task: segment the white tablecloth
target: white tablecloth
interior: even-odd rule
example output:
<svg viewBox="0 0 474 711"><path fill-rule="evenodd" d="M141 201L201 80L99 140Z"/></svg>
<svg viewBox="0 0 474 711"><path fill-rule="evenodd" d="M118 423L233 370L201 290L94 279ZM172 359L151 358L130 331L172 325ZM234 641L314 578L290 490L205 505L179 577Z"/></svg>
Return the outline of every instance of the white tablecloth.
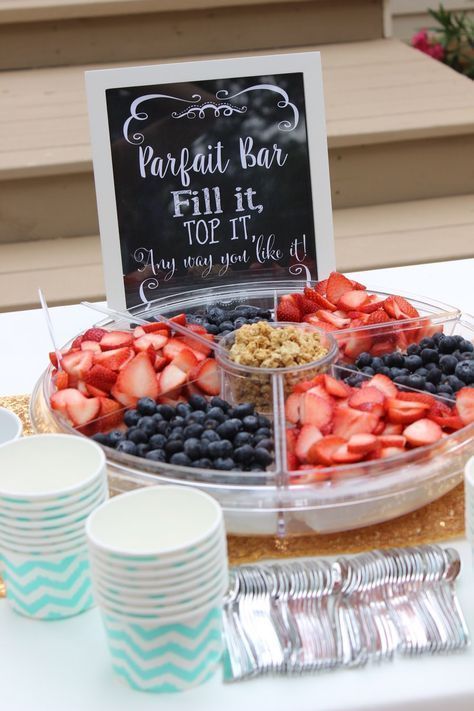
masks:
<svg viewBox="0 0 474 711"><path fill-rule="evenodd" d="M218 676L200 688L182 694L157 696L133 692L121 684L112 673L98 612L93 610L70 620L46 623L29 620L11 612L5 601L0 600L0 705L7 711L144 711L155 709L166 711L239 711L256 708L272 711L424 711L474 711L474 653L473 649L458 655L396 660L382 665L297 678L266 678L225 686ZM35 310L0 315L0 395L29 393L47 362L47 353L51 348L41 313ZM355 278L371 286L379 286L387 290L411 292L444 301L468 312L473 310L474 259L353 274ZM52 308L52 316L59 343L63 343L83 329L100 319L95 313L79 306ZM462 554L463 567L458 586L459 596L472 634L474 634L474 578L469 547L465 541L455 541L455 545Z"/></svg>

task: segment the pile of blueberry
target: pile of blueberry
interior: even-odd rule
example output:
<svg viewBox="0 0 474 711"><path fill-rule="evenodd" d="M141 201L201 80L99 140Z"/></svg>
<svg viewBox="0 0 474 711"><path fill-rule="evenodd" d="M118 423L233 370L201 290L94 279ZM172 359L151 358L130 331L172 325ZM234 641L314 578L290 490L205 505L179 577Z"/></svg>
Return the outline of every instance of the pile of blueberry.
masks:
<svg viewBox="0 0 474 711"><path fill-rule="evenodd" d="M213 305L207 307L204 313L186 313L188 323L202 325L210 334L224 336L233 331L238 329L243 325L256 323L263 320L271 320L272 316L272 311L255 306L247 305L240 305L233 307L228 307Z"/></svg>
<svg viewBox="0 0 474 711"><path fill-rule="evenodd" d="M437 332L433 337L423 339L417 344L410 345L405 353L398 351L378 357L372 357L370 353L361 353L356 360L354 365L344 366L349 369L370 375L381 373L387 376L399 385L408 387L447 397L453 397L457 391L466 386L474 385L474 345L460 336L448 336ZM350 385L357 386L364 378L358 373L353 373L344 380Z"/></svg>
<svg viewBox="0 0 474 711"><path fill-rule="evenodd" d="M138 401L136 409L128 410L124 416L126 431L115 430L107 434L99 433L93 436L94 440L117 451L145 458L157 462L166 462L173 465L229 471L264 471L273 461L274 442L272 436L270 420L255 412L254 404L244 403L233 406L217 396L208 401L200 395L192 395L187 403L179 403L175 407L165 404L157 404L152 398L143 398Z"/></svg>

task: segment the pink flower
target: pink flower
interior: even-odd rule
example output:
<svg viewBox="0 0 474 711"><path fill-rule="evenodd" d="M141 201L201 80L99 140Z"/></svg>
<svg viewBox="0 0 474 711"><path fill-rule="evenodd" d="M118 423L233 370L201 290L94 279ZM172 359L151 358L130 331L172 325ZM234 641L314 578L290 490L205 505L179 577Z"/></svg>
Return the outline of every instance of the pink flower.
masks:
<svg viewBox="0 0 474 711"><path fill-rule="evenodd" d="M411 44L412 42L412 46L422 51L426 51L429 45L428 40L428 34L426 30L422 29L412 37Z"/></svg>
<svg viewBox="0 0 474 711"><path fill-rule="evenodd" d="M426 51L427 55L428 54L435 59L442 61L444 57L444 48L441 44L437 43L430 45Z"/></svg>
<svg viewBox="0 0 474 711"><path fill-rule="evenodd" d="M411 43L413 47L432 57L433 58L441 61L444 57L444 48L441 44L432 41L429 36L427 30L422 29L412 37Z"/></svg>

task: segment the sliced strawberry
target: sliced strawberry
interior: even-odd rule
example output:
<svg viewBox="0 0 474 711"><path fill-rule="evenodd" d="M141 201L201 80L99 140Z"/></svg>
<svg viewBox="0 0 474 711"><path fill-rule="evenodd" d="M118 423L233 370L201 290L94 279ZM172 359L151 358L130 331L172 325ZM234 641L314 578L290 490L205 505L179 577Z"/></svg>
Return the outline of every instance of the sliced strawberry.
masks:
<svg viewBox="0 0 474 711"><path fill-rule="evenodd" d="M357 333L351 333L344 347L344 356L351 361L355 360L357 356L364 352L370 352L372 345L372 337L367 333L355 334Z"/></svg>
<svg viewBox="0 0 474 711"><path fill-rule="evenodd" d="M295 392L288 397L286 401L285 408L285 414L287 421L293 424L298 424L300 420L301 412L302 398L301 394Z"/></svg>
<svg viewBox="0 0 474 711"><path fill-rule="evenodd" d="M383 433L379 435L378 439L380 443L384 447L395 447L403 449L405 446L407 441L406 437L400 434L387 434Z"/></svg>
<svg viewBox="0 0 474 711"><path fill-rule="evenodd" d="M327 392L323 385L317 384L312 386L307 392L316 395L320 397L330 404L332 408L334 408L335 402L334 398Z"/></svg>
<svg viewBox="0 0 474 711"><path fill-rule="evenodd" d="M166 344L163 349L163 355L170 360L172 360L183 350L187 348L186 344L181 340L177 338L170 338Z"/></svg>
<svg viewBox="0 0 474 711"><path fill-rule="evenodd" d="M379 421L374 429L372 433L373 434L377 436L382 434L384 430L385 424L383 420L379 418Z"/></svg>
<svg viewBox="0 0 474 711"><path fill-rule="evenodd" d="M59 366L58 359L56 353L57 352L49 352L49 359L54 368L58 368Z"/></svg>
<svg viewBox="0 0 474 711"><path fill-rule="evenodd" d="M402 297L397 295L387 297L383 303L383 307L389 316L395 319L406 319L419 317L419 313L407 300Z"/></svg>
<svg viewBox="0 0 474 711"><path fill-rule="evenodd" d="M216 361L211 358L209 358L201 362L198 366L197 365L196 383L203 392L209 395L217 395L220 393L221 385L220 375ZM189 379L192 380L192 374L196 373L194 368L189 374Z"/></svg>
<svg viewBox="0 0 474 711"><path fill-rule="evenodd" d="M372 345L370 353L374 357L380 357L386 354L391 353L394 349L394 344L391 338L387 338L386 340L380 340Z"/></svg>
<svg viewBox="0 0 474 711"><path fill-rule="evenodd" d="M353 434L348 441L347 446L349 452L365 454L377 449L379 445L379 441L376 435L360 433L358 434Z"/></svg>
<svg viewBox="0 0 474 711"><path fill-rule="evenodd" d="M340 298L337 303L337 307L347 312L356 311L367 302L369 297L365 291L357 290L353 290L351 291L345 291Z"/></svg>
<svg viewBox="0 0 474 711"><path fill-rule="evenodd" d="M66 405L67 414L74 426L79 427L88 423L93 420L98 416L100 409L100 398L87 398L81 395L81 400L71 400Z"/></svg>
<svg viewBox="0 0 474 711"><path fill-rule="evenodd" d="M380 419L384 414L385 409L384 405L378 402L368 401L361 401L355 409L365 412L371 413L375 415Z"/></svg>
<svg viewBox="0 0 474 711"><path fill-rule="evenodd" d="M321 309L316 311L316 315L319 319L328 323L334 326L338 329L342 329L350 324L350 319L341 316L334 312L328 311L330 310Z"/></svg>
<svg viewBox="0 0 474 711"><path fill-rule="evenodd" d="M379 308L373 311L368 315L367 324L373 325L390 322L391 320L384 308Z"/></svg>
<svg viewBox="0 0 474 711"><path fill-rule="evenodd" d="M431 444L439 440L443 434L440 426L431 420L426 418L422 418L415 422L414 422L404 429L403 434L406 438L409 444L416 447Z"/></svg>
<svg viewBox="0 0 474 711"><path fill-rule="evenodd" d="M470 387L464 387L456 393L456 409L463 424L468 425L474 423L474 388Z"/></svg>
<svg viewBox="0 0 474 711"><path fill-rule="evenodd" d="M433 421L440 425L443 429L452 430L456 431L463 428L465 425L461 419L458 415L451 415L453 416L441 418L430 417Z"/></svg>
<svg viewBox="0 0 474 711"><path fill-rule="evenodd" d="M73 341L71 345L70 350L79 350L84 339L85 338L81 335L76 337Z"/></svg>
<svg viewBox="0 0 474 711"><path fill-rule="evenodd" d="M69 376L67 372L63 371L58 371L56 375L55 380L56 389L59 390L63 390L69 387Z"/></svg>
<svg viewBox="0 0 474 711"><path fill-rule="evenodd" d="M424 403L406 401L393 398L388 398L386 402L387 412L387 418L390 422L406 424L409 424L425 416L429 406Z"/></svg>
<svg viewBox="0 0 474 711"><path fill-rule="evenodd" d="M366 290L367 288L367 287L360 283L354 280L350 280L353 289L356 290Z"/></svg>
<svg viewBox="0 0 474 711"><path fill-rule="evenodd" d="M160 394L165 394L180 388L187 382L187 374L172 362L164 368L160 374L159 387Z"/></svg>
<svg viewBox="0 0 474 711"><path fill-rule="evenodd" d="M365 314L370 314L378 310L382 307L383 300L378 297L379 296L374 295L370 295L365 303L359 307L359 310Z"/></svg>
<svg viewBox="0 0 474 711"><path fill-rule="evenodd" d="M141 328L143 329L144 333L148 334L155 333L169 337L170 334L168 325L163 323L157 322L153 322L146 324L142 324Z"/></svg>
<svg viewBox="0 0 474 711"><path fill-rule="evenodd" d="M325 297L314 289L309 287L305 287L304 292L305 297L313 304L313 308L311 313L313 313L318 309L327 309L331 311L337 310L337 306L332 303Z"/></svg>
<svg viewBox="0 0 474 711"><path fill-rule="evenodd" d="M186 336L182 338L183 344L195 352L201 352L206 358L210 355L212 351L211 347L191 336ZM212 343L214 342L214 337L210 334L201 334L201 337Z"/></svg>
<svg viewBox="0 0 474 711"><path fill-rule="evenodd" d="M85 383L106 392L109 392L117 380L118 376L116 372L99 364L96 364L85 374Z"/></svg>
<svg viewBox="0 0 474 711"><path fill-rule="evenodd" d="M101 328L91 328L86 331L83 335L83 339L87 341L91 341L100 342L102 338L107 332L107 331Z"/></svg>
<svg viewBox="0 0 474 711"><path fill-rule="evenodd" d="M311 485L318 482L329 480L329 474L322 465L303 464L298 467L298 472L293 474L290 479L291 483L297 485Z"/></svg>
<svg viewBox="0 0 474 711"><path fill-rule="evenodd" d="M310 424L305 424L301 429L296 442L295 449L295 453L300 463L309 463L308 453L312 446L322 438L322 434L317 426Z"/></svg>
<svg viewBox="0 0 474 711"><path fill-rule="evenodd" d="M300 309L290 295L285 295L280 298L276 313L276 318L278 322L301 322L302 314Z"/></svg>
<svg viewBox="0 0 474 711"><path fill-rule="evenodd" d="M325 280L318 281L313 287L318 294L325 295L327 287L328 279L323 279Z"/></svg>
<svg viewBox="0 0 474 711"><path fill-rule="evenodd" d="M62 356L62 368L70 375L79 379L83 379L86 374L93 364L93 353L90 351L73 351Z"/></svg>
<svg viewBox="0 0 474 711"><path fill-rule="evenodd" d="M66 416L67 416L67 405L70 404L80 403L85 397L75 388L68 388L59 391L53 394L50 401L52 409L56 410Z"/></svg>
<svg viewBox="0 0 474 711"><path fill-rule="evenodd" d="M287 452L287 465L288 471L294 471L298 469L298 465L299 465L297 457L295 453L293 452Z"/></svg>
<svg viewBox="0 0 474 711"><path fill-rule="evenodd" d="M139 398L138 398L127 393L123 392L117 388L117 384L115 384L110 393L117 401L126 407L133 408L135 407L137 403Z"/></svg>
<svg viewBox="0 0 474 711"><path fill-rule="evenodd" d="M296 444L298 432L295 428L286 428L286 439L287 451L294 452Z"/></svg>
<svg viewBox="0 0 474 711"><path fill-rule="evenodd" d="M93 386L88 384L85 384L85 389L88 396L93 397L97 397L108 398L109 394L109 393Z"/></svg>
<svg viewBox="0 0 474 711"><path fill-rule="evenodd" d="M403 425L398 423L393 423L387 422L384 427L383 431L383 435L399 435L402 433L403 429Z"/></svg>
<svg viewBox="0 0 474 711"><path fill-rule="evenodd" d="M302 304L301 312L305 315L312 314L316 311L317 308L319 308L314 301L312 301L305 297L303 297Z"/></svg>
<svg viewBox="0 0 474 711"><path fill-rule="evenodd" d="M135 357L135 351L131 348L120 348L101 353L94 354L93 361L95 364L99 364L112 370L118 371L124 367Z"/></svg>
<svg viewBox="0 0 474 711"><path fill-rule="evenodd" d="M170 321L179 324L177 325L185 326L187 325L187 321L185 313L181 313L169 319Z"/></svg>
<svg viewBox="0 0 474 711"><path fill-rule="evenodd" d="M360 407L360 405L368 403L375 403L383 405L385 401L385 396L380 390L375 387L369 387L355 389L349 400L349 406L358 409L365 409Z"/></svg>
<svg viewBox="0 0 474 711"><path fill-rule="evenodd" d="M332 419L334 408L327 400L309 391L302 395L301 413L300 418L302 424L312 424L322 430L329 425Z"/></svg>
<svg viewBox="0 0 474 711"><path fill-rule="evenodd" d="M102 431L115 428L121 424L123 420L123 409L119 403L109 398L100 397L100 408L98 417L99 421L98 423Z"/></svg>
<svg viewBox="0 0 474 711"><path fill-rule="evenodd" d="M155 400L158 394L158 388L155 371L146 353L138 353L119 373L118 378L114 389L131 398L139 399L143 397L149 397ZM124 404L122 399L116 398Z"/></svg>
<svg viewBox="0 0 474 711"><path fill-rule="evenodd" d="M146 333L143 327L141 326L137 326L133 331L133 337L134 339L138 339L146 335Z"/></svg>
<svg viewBox="0 0 474 711"><path fill-rule="evenodd" d="M327 374L324 374L324 385L326 390L331 396L339 398L345 398L349 397L352 393L352 388L343 381L335 378Z"/></svg>
<svg viewBox="0 0 474 711"><path fill-rule="evenodd" d="M192 383L187 382L189 383L185 386L184 390L188 398L192 395L196 395L205 396L205 393L198 387L196 383Z"/></svg>
<svg viewBox="0 0 474 711"><path fill-rule="evenodd" d="M190 323L192 324L187 324L186 328L194 333L196 333L208 337L208 334L205 327L198 324L194 324Z"/></svg>
<svg viewBox="0 0 474 711"><path fill-rule="evenodd" d="M103 351L112 350L124 347L128 347L133 345L133 335L131 332L121 331L111 331L104 334L100 342L100 346Z"/></svg>
<svg viewBox="0 0 474 711"><path fill-rule="evenodd" d="M102 352L101 349L100 345L97 341L89 340L82 340L80 347L82 351L87 350L98 353Z"/></svg>
<svg viewBox="0 0 474 711"><path fill-rule="evenodd" d="M149 333L151 334L146 334L134 340L133 346L136 351L147 351L150 347L156 351L162 349L166 345L168 341L168 337L159 333Z"/></svg>
<svg viewBox="0 0 474 711"><path fill-rule="evenodd" d="M336 408L332 434L349 439L353 434L364 433L372 434L374 431L379 421L377 414L370 412L366 412L346 406Z"/></svg>
<svg viewBox="0 0 474 711"><path fill-rule="evenodd" d="M314 385L313 381L309 380L308 381L304 381L297 383L293 386L293 393L302 393L306 392L311 389Z"/></svg>
<svg viewBox="0 0 474 711"><path fill-rule="evenodd" d="M309 323L314 326L324 331L329 332L333 331L338 330L336 326L321 320L314 314L313 314L303 316L303 322Z"/></svg>
<svg viewBox="0 0 474 711"><path fill-rule="evenodd" d="M332 458L334 463L339 464L347 464L354 463L360 461L364 457L364 453L349 451L348 444L344 444L335 450Z"/></svg>
<svg viewBox="0 0 474 711"><path fill-rule="evenodd" d="M430 408L434 405L436 401L434 397L428 393L414 392L396 391L396 397L400 400L411 402L417 402L426 404Z"/></svg>
<svg viewBox="0 0 474 711"><path fill-rule="evenodd" d="M353 285L351 281L342 274L332 271L328 278L326 289L326 296L333 304L337 304L340 299L343 295L345 293L353 290Z"/></svg>
<svg viewBox="0 0 474 711"><path fill-rule="evenodd" d="M346 443L345 439L341 437L332 435L327 435L321 439L311 447L308 453L308 461L313 464L320 464L328 466L331 466L333 462L333 454L340 447Z"/></svg>
<svg viewBox="0 0 474 711"><path fill-rule="evenodd" d="M156 372L158 372L162 370L168 363L169 362L167 358L158 354L156 354L154 362L154 368Z"/></svg>
<svg viewBox="0 0 474 711"><path fill-rule="evenodd" d="M376 374L367 382L362 384L361 388L371 387L375 388L381 392L385 397L395 398L399 395L399 391L397 389L395 385L386 375L380 374Z"/></svg>
<svg viewBox="0 0 474 711"><path fill-rule="evenodd" d="M400 456L405 450L401 448L397 447L383 447L380 451L378 456L380 457L378 458L389 458L397 456Z"/></svg>

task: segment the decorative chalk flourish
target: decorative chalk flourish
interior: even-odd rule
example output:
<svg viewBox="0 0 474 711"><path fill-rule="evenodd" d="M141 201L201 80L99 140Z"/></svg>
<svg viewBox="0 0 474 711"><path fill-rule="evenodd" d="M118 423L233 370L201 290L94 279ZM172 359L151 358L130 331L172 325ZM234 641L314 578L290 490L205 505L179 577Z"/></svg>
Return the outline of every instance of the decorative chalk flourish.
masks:
<svg viewBox="0 0 474 711"><path fill-rule="evenodd" d="M139 97L133 101L130 107L130 115L125 122L123 126L123 134L125 139L130 143L136 145L142 144L144 140L143 134L139 133L134 133L130 138L129 133L129 124L135 119L141 121L148 119L148 114L145 112L138 112L137 110L140 105L145 102L154 99L170 99L189 104L195 104L200 101L202 97L198 94L192 95L191 100L184 99L170 95L160 94L150 94Z"/></svg>
<svg viewBox="0 0 474 711"><path fill-rule="evenodd" d="M185 117L189 119L199 118L204 120L207 110L213 111L215 117L219 117L221 114L227 117L235 113L244 114L247 110L247 106L237 107L227 103L217 103L208 101L204 104L198 105L196 104L180 112L174 112L171 114L173 118L178 119Z"/></svg>
<svg viewBox="0 0 474 711"><path fill-rule="evenodd" d="M216 92L216 98L230 100L251 91L268 90L276 93L283 97L283 99L277 102L277 107L283 109L289 106L293 112L293 123L287 120L279 121L278 128L283 131L292 131L297 127L299 119L299 112L296 106L291 102L287 93L282 88L275 85L267 84L260 84L249 87L230 96L228 91L223 89Z"/></svg>
<svg viewBox="0 0 474 711"><path fill-rule="evenodd" d="M229 91L223 89L216 92L216 99L223 99L220 103L208 101L201 104L202 98L200 94L193 94L190 100L163 94L150 94L139 97L133 101L130 107L130 115L124 123L123 128L123 135L127 142L133 145L141 145L144 140L144 135L139 132L129 134L130 125L133 120L144 121L149 118L148 113L138 110L142 103L156 99L169 99L188 104L187 108L180 112L176 111L172 112L171 116L176 119L185 117L189 119L204 119L207 111L213 111L215 117L223 116L228 117L235 113L242 114L247 113L247 106L238 107L229 103L230 100L252 91L267 90L278 94L283 98L276 103L277 107L281 109L290 108L293 113L293 121L285 119L277 123L280 131L292 131L297 127L299 120L299 112L296 106L290 100L287 92L280 87L270 84L259 84L247 88L229 96Z"/></svg>

